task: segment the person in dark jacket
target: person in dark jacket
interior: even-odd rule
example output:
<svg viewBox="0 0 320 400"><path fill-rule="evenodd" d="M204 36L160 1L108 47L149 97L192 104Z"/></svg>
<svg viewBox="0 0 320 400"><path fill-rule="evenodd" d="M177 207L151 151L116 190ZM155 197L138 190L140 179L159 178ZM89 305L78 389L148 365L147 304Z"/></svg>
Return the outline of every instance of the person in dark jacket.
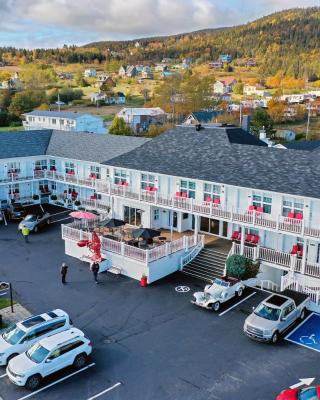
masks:
<svg viewBox="0 0 320 400"><path fill-rule="evenodd" d="M64 262L61 267L60 270L62 280L62 284L66 284L66 277L68 269L68 267L66 263Z"/></svg>
<svg viewBox="0 0 320 400"><path fill-rule="evenodd" d="M99 263L97 262L93 262L90 267L91 272L92 271L94 278L95 283L97 284L99 283L97 277L98 277L99 267Z"/></svg>

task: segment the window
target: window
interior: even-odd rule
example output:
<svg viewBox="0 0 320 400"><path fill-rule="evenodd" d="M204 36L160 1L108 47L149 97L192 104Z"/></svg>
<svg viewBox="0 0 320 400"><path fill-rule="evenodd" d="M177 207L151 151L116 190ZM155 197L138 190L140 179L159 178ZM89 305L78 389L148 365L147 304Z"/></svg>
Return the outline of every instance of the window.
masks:
<svg viewBox="0 0 320 400"><path fill-rule="evenodd" d="M182 193L186 193L188 198L192 198L195 199L196 183L191 181L180 180L180 192Z"/></svg>
<svg viewBox="0 0 320 400"><path fill-rule="evenodd" d="M154 215L154 219L155 221L159 220L160 216L160 211L159 209L155 209L153 213Z"/></svg>
<svg viewBox="0 0 320 400"><path fill-rule="evenodd" d="M152 188L155 187L155 176L150 174L141 174L141 189L146 189L148 187Z"/></svg>
<svg viewBox="0 0 320 400"><path fill-rule="evenodd" d="M35 170L46 170L47 168L47 160L37 160L35 163Z"/></svg>
<svg viewBox="0 0 320 400"><path fill-rule="evenodd" d="M271 214L272 206L272 198L264 195L258 195L254 194L252 197L253 200L252 203L255 207L259 207L263 208L263 212L266 213Z"/></svg>
<svg viewBox="0 0 320 400"><path fill-rule="evenodd" d="M95 177L97 179L101 179L101 171L100 167L96 166L90 166L90 177Z"/></svg>
<svg viewBox="0 0 320 400"><path fill-rule="evenodd" d="M128 207L129 206L124 206L124 221L129 224L132 225L137 226L141 225L141 220L142 210L134 208Z"/></svg>
<svg viewBox="0 0 320 400"><path fill-rule="evenodd" d="M8 174L9 173L19 173L20 171L20 163L18 162L8 162L7 167Z"/></svg>
<svg viewBox="0 0 320 400"><path fill-rule="evenodd" d="M70 343L61 347L60 350L60 355L64 354L81 346L84 344L81 340L79 340L72 343Z"/></svg>
<svg viewBox="0 0 320 400"><path fill-rule="evenodd" d="M299 214L303 215L304 205L304 204L303 200L291 198L284 198L283 201L282 206L282 210L283 216L287 217L289 213Z"/></svg>
<svg viewBox="0 0 320 400"><path fill-rule="evenodd" d="M189 214L187 213L183 213L182 216L183 220L188 219Z"/></svg>
<svg viewBox="0 0 320 400"><path fill-rule="evenodd" d="M68 173L73 173L74 175L75 170L75 166L73 162L65 162L65 172Z"/></svg>
<svg viewBox="0 0 320 400"><path fill-rule="evenodd" d="M62 125L64 125L64 120L62 118L60 121L61 126Z"/></svg>
<svg viewBox="0 0 320 400"><path fill-rule="evenodd" d="M121 170L115 169L114 172L114 183L117 184L127 182L127 172L125 170Z"/></svg>
<svg viewBox="0 0 320 400"><path fill-rule="evenodd" d="M204 186L204 201L212 201L216 200L216 199L220 201L221 187L218 185L211 184L205 183Z"/></svg>
<svg viewBox="0 0 320 400"><path fill-rule="evenodd" d="M39 181L39 191L43 193L49 192L48 185L49 184L45 181Z"/></svg>
<svg viewBox="0 0 320 400"><path fill-rule="evenodd" d="M53 125L57 124L56 123L56 119L53 119L51 120Z"/></svg>
<svg viewBox="0 0 320 400"><path fill-rule="evenodd" d="M49 162L49 167L51 171L55 171L56 169L56 160L52 159L50 159Z"/></svg>
<svg viewBox="0 0 320 400"><path fill-rule="evenodd" d="M15 184L11 185L9 190L9 194L14 194L12 195L18 194L20 193L19 186L19 184Z"/></svg>
<svg viewBox="0 0 320 400"><path fill-rule="evenodd" d="M56 182L51 182L51 190L54 191L56 190Z"/></svg>

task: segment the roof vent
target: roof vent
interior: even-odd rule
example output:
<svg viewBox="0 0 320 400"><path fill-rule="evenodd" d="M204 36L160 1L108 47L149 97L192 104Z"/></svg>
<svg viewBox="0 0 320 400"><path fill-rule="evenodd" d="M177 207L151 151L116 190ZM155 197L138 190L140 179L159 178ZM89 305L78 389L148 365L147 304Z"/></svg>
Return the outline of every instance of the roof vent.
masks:
<svg viewBox="0 0 320 400"><path fill-rule="evenodd" d="M196 131L200 131L201 130L205 128L200 124L196 124Z"/></svg>

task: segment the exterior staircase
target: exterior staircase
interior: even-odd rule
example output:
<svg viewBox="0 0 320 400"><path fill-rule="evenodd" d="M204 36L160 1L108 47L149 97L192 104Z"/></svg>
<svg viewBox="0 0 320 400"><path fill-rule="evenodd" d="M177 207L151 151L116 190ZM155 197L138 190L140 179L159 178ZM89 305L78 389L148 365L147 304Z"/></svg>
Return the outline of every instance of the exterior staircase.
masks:
<svg viewBox="0 0 320 400"><path fill-rule="evenodd" d="M213 248L208 248L204 247L191 262L184 266L182 270L183 273L197 278L206 281L211 282L214 278L224 276L225 265L228 254L214 250Z"/></svg>

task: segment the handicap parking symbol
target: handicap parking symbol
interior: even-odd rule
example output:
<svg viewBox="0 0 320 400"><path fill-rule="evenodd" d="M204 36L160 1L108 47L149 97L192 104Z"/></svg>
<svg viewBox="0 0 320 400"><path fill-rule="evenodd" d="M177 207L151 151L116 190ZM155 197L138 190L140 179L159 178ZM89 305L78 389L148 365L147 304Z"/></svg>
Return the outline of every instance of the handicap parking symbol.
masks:
<svg viewBox="0 0 320 400"><path fill-rule="evenodd" d="M315 351L320 352L320 314L313 313L296 328L291 332L287 335L285 339L291 342L308 348Z"/></svg>

